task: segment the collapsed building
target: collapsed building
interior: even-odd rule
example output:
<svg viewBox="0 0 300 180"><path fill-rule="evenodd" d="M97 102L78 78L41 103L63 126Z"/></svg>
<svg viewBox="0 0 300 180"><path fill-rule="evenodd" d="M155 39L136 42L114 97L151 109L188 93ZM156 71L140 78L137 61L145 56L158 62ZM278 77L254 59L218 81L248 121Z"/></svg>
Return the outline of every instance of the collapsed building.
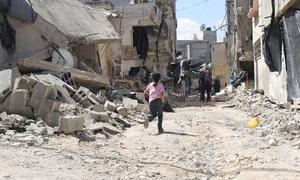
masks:
<svg viewBox="0 0 300 180"><path fill-rule="evenodd" d="M106 8L92 8L93 4L88 5L77 0L63 0L59 1L53 0L5 0L0 2L1 26L0 38L1 42L0 54L1 68L0 75L1 79L0 98L1 104L0 133L11 131L32 131L36 133L46 134L52 131L70 133L86 129L94 133L100 132L108 136L116 134L125 128L130 127L134 122L142 123L148 111L145 99L142 93L144 86L141 81L135 80L117 79L125 70L128 76L133 65L127 64L124 57L130 53L123 43L131 36L133 44L133 35L129 36L124 35L124 29L133 31L141 20L146 28L152 23L159 27L161 20L160 11L154 3L144 4L146 17L138 12L133 17L129 14L140 9L141 5L128 6L129 10L121 13L117 10L116 1L104 4ZM134 57L139 57L136 61L144 62L138 67L143 68L149 56L143 52L138 55L136 51ZM124 18L128 23L117 28L117 24ZM142 26L138 28L139 35L144 34ZM156 70L152 63L150 71ZM42 128L43 132L33 130ZM163 45L164 41L158 44ZM132 45L131 49L135 49Z"/></svg>
<svg viewBox="0 0 300 180"><path fill-rule="evenodd" d="M165 79L167 76L167 65L175 59L176 27L175 1L138 1L123 0L115 1L116 0L107 1L81 0L99 11L105 10L107 17L114 26L117 32L119 33L122 40L119 42L114 44L112 48L113 53L112 62L107 69L113 69L113 74L118 77L134 77L143 81L147 81L150 72L160 72Z"/></svg>
<svg viewBox="0 0 300 180"><path fill-rule="evenodd" d="M253 43L254 53L255 85L256 89L263 89L266 95L272 96L279 103L283 104L289 102L294 103L294 105L298 105L300 96L299 83L299 60L300 56L297 47L299 43L300 33L298 27L299 21L299 11L300 3L296 0L290 0L286 1L280 0L253 0L253 3L251 0L251 8L248 15L252 19L253 25Z"/></svg>

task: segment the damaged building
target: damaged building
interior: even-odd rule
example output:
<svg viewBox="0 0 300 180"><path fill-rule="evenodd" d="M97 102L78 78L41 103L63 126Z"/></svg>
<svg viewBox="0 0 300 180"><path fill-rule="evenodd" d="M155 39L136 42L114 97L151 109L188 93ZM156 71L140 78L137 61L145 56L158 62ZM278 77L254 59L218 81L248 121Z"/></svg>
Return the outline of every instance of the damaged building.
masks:
<svg viewBox="0 0 300 180"><path fill-rule="evenodd" d="M280 0L254 0L251 4L251 8L248 15L253 20L253 45L254 51L255 85L256 89L263 89L266 95L274 97L277 102L282 103L290 102L299 105L298 99L300 98L299 80L300 82L299 61L300 57L298 47L300 36L299 28L298 27L300 22L299 15L300 13L298 9L300 4L298 0L290 0L286 1Z"/></svg>
<svg viewBox="0 0 300 180"><path fill-rule="evenodd" d="M247 17L249 10L249 4L251 0L227 0L226 3L228 28L227 33L228 55L232 80L242 72L247 72L247 77L250 82L254 81L253 55L252 34L252 21ZM249 88L252 88L252 82Z"/></svg>
<svg viewBox="0 0 300 180"><path fill-rule="evenodd" d="M115 76L124 77L135 77L135 78L145 82L148 78L150 73L156 71L160 72L163 77L167 77L167 65L175 59L176 27L175 1L141 1L119 0L103 1L81 0L84 2L101 11L106 10L105 13L110 21L114 26L117 32L119 33L122 40L118 43L114 43L112 50L113 52L112 63L109 68L113 70Z"/></svg>
<svg viewBox="0 0 300 180"><path fill-rule="evenodd" d="M115 4L109 3L106 9L96 9L77 0L5 0L0 2L1 17L0 23L1 27L0 38L1 42L0 55L1 67L0 76L1 80L0 97L0 110L1 114L0 123L0 133L5 133L10 130L20 132L43 128L41 132L33 132L40 135L54 132L73 133L84 129L94 133L100 132L108 136L116 134L130 126L133 121L141 123L148 110L145 99L142 93L144 86L141 82L125 81L126 87L112 78L116 76L114 72L115 62L119 59L121 64L123 55L116 47L122 48L123 34L116 31L114 22L115 18L130 16L123 13L121 17L118 11L110 10ZM161 18L153 19L151 15L145 22L159 24ZM156 5L152 3L150 9L155 10ZM141 52L140 56L147 57ZM137 8L133 6L129 8ZM123 97L126 95L131 97Z"/></svg>

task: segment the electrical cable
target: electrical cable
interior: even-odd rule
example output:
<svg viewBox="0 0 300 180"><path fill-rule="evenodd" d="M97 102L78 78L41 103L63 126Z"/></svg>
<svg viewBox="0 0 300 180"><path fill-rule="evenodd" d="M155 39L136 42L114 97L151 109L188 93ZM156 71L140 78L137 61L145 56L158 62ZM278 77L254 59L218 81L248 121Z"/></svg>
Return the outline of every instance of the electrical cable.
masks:
<svg viewBox="0 0 300 180"><path fill-rule="evenodd" d="M188 7L183 8L176 10L176 12L185 10L196 7L197 6L198 6L207 2L211 0L203 0L199 2L192 5Z"/></svg>

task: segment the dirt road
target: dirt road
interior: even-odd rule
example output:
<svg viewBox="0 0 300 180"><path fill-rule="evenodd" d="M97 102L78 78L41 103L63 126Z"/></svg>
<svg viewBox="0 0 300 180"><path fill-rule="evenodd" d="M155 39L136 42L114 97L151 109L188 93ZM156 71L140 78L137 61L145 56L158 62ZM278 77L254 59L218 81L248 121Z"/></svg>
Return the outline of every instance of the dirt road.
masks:
<svg viewBox="0 0 300 180"><path fill-rule="evenodd" d="M89 143L85 142L78 143L76 138L65 136L51 138L48 144L41 147L26 147L18 143L7 145L2 142L0 148L0 179L84 179L179 179L240 179L244 180L259 179L300 179L300 151L285 140L277 137L278 145L270 146L267 141L271 138L267 135L258 136L246 128L247 118L244 113L230 109L224 109L218 107L188 107L176 109L176 113L166 113L164 124L165 134L157 135L156 122L151 124L149 129L145 130L142 125L138 124L129 129L122 135L116 136L106 141L102 135L97 136L96 142Z"/></svg>

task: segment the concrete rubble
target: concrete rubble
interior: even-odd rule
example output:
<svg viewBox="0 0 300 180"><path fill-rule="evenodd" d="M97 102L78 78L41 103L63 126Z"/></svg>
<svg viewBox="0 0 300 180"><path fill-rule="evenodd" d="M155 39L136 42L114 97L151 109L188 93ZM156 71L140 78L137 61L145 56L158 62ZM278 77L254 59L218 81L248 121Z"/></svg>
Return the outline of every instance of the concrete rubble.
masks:
<svg viewBox="0 0 300 180"><path fill-rule="evenodd" d="M62 133L75 135L79 132L83 132L92 136L98 133L104 134L107 137L118 134L135 124L140 123L147 117L148 110L148 106L140 103L147 103L142 94L138 93L138 100L124 97L129 94L136 94L129 91L121 93L116 97L107 93L110 87L105 87L96 91L80 85L80 82L74 81L73 84L64 81L65 77L58 72L54 72L41 74L22 74L16 69L8 69L0 72L1 83L0 128L0 137L9 141L25 142L30 145L47 142L47 137Z"/></svg>
<svg viewBox="0 0 300 180"><path fill-rule="evenodd" d="M256 118L260 119L261 123L259 126L253 129L246 129L247 133L253 134L257 134L259 136L267 138L266 141L272 146L277 144L279 140L274 138L283 138L287 139L291 141L296 141L300 136L300 118L298 109L294 108L291 104L277 104L273 98L265 95L262 91L256 90L247 90L243 87L239 87L226 95L231 98L223 108L233 108L238 109L244 111L248 114L249 118ZM245 121L245 127L246 125L246 120Z"/></svg>

